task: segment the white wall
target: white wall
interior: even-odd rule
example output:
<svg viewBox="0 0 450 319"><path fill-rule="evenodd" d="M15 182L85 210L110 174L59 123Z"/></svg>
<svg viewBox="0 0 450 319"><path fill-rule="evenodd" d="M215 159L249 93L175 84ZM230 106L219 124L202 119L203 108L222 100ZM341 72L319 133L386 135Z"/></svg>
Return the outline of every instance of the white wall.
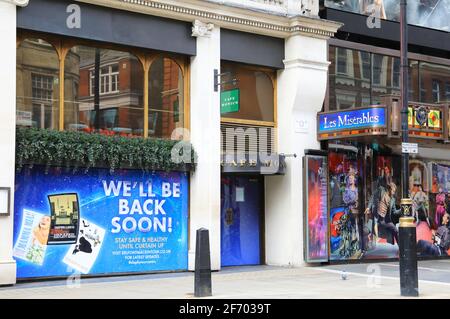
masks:
<svg viewBox="0 0 450 319"><path fill-rule="evenodd" d="M302 158L305 149L319 149L320 145L316 137L316 114L321 110L326 91L328 66L327 57L327 40L309 37L301 35L295 35L285 40L285 69L278 72L278 138L278 153L297 154L297 158L287 157L287 171L285 176L276 176L266 177L265 188L265 203L266 207L265 226L266 263L272 265L303 265L303 215Z"/></svg>
<svg viewBox="0 0 450 319"><path fill-rule="evenodd" d="M220 99L219 92L214 92L214 69L220 70L220 28L214 27L211 31L197 37L197 55L191 58L191 90L190 113L191 141L198 155L199 160L196 170L191 177L190 190L190 216L189 249L189 270L195 270L195 254L196 230L202 227L209 229L211 256L211 266L213 270L220 270L220 145Z"/></svg>
<svg viewBox="0 0 450 319"><path fill-rule="evenodd" d="M2 47L0 51L0 95L1 99L0 114L0 187L11 187L10 210L11 213L9 217L4 217L0 216L0 285L14 284L16 281L16 264L12 257L13 233L13 200L15 164L15 133L16 73L16 6L12 4L0 0L0 38L2 42Z"/></svg>

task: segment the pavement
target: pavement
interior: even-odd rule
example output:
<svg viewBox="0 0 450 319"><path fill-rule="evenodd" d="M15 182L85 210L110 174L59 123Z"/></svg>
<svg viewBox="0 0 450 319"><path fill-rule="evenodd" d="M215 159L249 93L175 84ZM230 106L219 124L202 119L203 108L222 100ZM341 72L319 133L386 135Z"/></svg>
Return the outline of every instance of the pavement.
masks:
<svg viewBox="0 0 450 319"><path fill-rule="evenodd" d="M212 288L213 296L206 298L235 299L331 299L339 298L350 299L386 299L401 298L400 293L398 262L380 262L382 263L340 264L321 266L297 267L255 266L237 267L227 267L212 274ZM85 278L73 281L65 280L19 283L14 286L0 287L0 299L75 299L79 298L88 299L129 299L194 299L194 274L190 272L182 272L98 278ZM450 298L450 260L419 261L419 298Z"/></svg>

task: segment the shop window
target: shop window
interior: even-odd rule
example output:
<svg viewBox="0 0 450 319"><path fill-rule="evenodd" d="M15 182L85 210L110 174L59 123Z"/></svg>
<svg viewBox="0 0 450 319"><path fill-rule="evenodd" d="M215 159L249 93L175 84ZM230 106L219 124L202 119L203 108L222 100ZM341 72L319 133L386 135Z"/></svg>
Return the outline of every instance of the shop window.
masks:
<svg viewBox="0 0 450 319"><path fill-rule="evenodd" d="M362 69L362 79L370 79L371 75L371 71L370 66L371 66L370 61L370 53L362 51L360 53Z"/></svg>
<svg viewBox="0 0 450 319"><path fill-rule="evenodd" d="M164 57L158 57L152 62L149 73L149 101L148 124L148 137L171 138L172 134L175 129L184 127L184 83L182 70L178 64L172 59Z"/></svg>
<svg viewBox="0 0 450 319"><path fill-rule="evenodd" d="M231 81L236 78L237 83L227 83L221 87L222 94L223 92L237 89L239 93L239 105L234 109L227 110L227 112L222 112L222 118L226 118L267 122L275 123L274 108L274 85L271 78L275 74L270 71L235 63L227 62L222 62L221 67L221 73L228 73L228 76L221 77L223 81Z"/></svg>
<svg viewBox="0 0 450 319"><path fill-rule="evenodd" d="M392 81L393 87L398 88L400 88L400 78L401 74L400 69L400 59L398 58L393 58L392 61L393 62L392 69Z"/></svg>
<svg viewBox="0 0 450 319"><path fill-rule="evenodd" d="M409 94L409 100L412 101L418 101L420 100L419 95L420 88L419 87L419 62L415 60L409 60L408 78Z"/></svg>
<svg viewBox="0 0 450 319"><path fill-rule="evenodd" d="M372 72L373 76L371 98L371 104L382 104L383 102L382 96L388 94L400 94L400 59L395 57L384 55L372 54L372 64L373 70Z"/></svg>
<svg viewBox="0 0 450 319"><path fill-rule="evenodd" d="M330 46L329 53L329 58L331 62L329 70L329 110L335 110L362 107L370 105L371 62L370 53L366 52Z"/></svg>
<svg viewBox="0 0 450 319"><path fill-rule="evenodd" d="M446 82L445 87L445 98L446 102L449 102L450 100L450 82Z"/></svg>
<svg viewBox="0 0 450 319"><path fill-rule="evenodd" d="M107 135L136 136L143 136L144 119L143 70L141 62L133 55L127 52L84 46L75 46L68 53L65 59L65 80L64 129L69 130L76 130L88 132L96 132Z"/></svg>
<svg viewBox="0 0 450 319"><path fill-rule="evenodd" d="M28 39L21 42L17 50L17 77L16 88L17 92L16 99L17 108L16 115L16 122L18 126L23 126L52 129L58 129L59 117L59 61L57 53L53 46L47 42L41 39Z"/></svg>
<svg viewBox="0 0 450 319"><path fill-rule="evenodd" d="M433 102L438 103L440 102L440 84L438 80L432 80L432 88Z"/></svg>
<svg viewBox="0 0 450 319"><path fill-rule="evenodd" d="M342 74L346 74L348 73L347 66L348 60L347 51L349 51L349 50L341 48L337 48L337 73Z"/></svg>
<svg viewBox="0 0 450 319"><path fill-rule="evenodd" d="M387 57L388 56L377 55L379 54L373 54L373 60L372 64L373 68L373 73L372 71L373 76L372 80L374 85L378 85L376 86L382 85L382 77L384 81L385 72L385 68L383 67L384 61Z"/></svg>
<svg viewBox="0 0 450 319"><path fill-rule="evenodd" d="M382 96L393 94L400 95L401 77L401 72L400 59L392 56L376 54L361 51L330 46L329 49L329 59L331 63L329 69L328 94L329 95L327 109L331 111L369 106L383 103ZM419 101L419 92L424 95L426 90L423 85L419 88L419 62L415 60L409 60L409 71L408 75L409 79L409 101ZM339 68L336 63L345 64L347 70L345 74L338 72ZM345 58L348 62L337 61ZM441 88L441 101L443 98Z"/></svg>
<svg viewBox="0 0 450 319"><path fill-rule="evenodd" d="M446 91L442 88L442 83L450 82L450 67L448 66L430 63L428 62L420 62L419 69L420 67L420 71L421 91L421 98L420 102L429 103L438 103L446 99Z"/></svg>
<svg viewBox="0 0 450 319"><path fill-rule="evenodd" d="M104 94L117 93L119 92L119 68L118 63L114 63L114 64L100 68L100 94ZM95 79L95 71L93 67L90 71L90 95L94 97Z"/></svg>

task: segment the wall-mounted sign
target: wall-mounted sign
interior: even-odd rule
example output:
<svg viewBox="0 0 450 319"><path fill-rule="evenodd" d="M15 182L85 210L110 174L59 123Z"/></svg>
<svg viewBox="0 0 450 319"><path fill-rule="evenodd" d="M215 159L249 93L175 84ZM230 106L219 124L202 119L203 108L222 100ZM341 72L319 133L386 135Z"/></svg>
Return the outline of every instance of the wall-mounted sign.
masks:
<svg viewBox="0 0 450 319"><path fill-rule="evenodd" d="M266 154L262 153L253 155L247 154L240 156L236 154L223 155L221 162L222 172L225 173L257 174L266 175L284 175L286 171L286 163L284 155L276 154Z"/></svg>
<svg viewBox="0 0 450 319"><path fill-rule="evenodd" d="M328 139L342 137L348 135L362 135L385 134L385 128L387 127L386 110L384 107L370 107L372 108L357 109L346 111L323 113L318 114L318 131L319 139Z"/></svg>
<svg viewBox="0 0 450 319"><path fill-rule="evenodd" d="M418 144L416 143L407 143L403 142L402 145L402 153L409 154L418 154Z"/></svg>
<svg viewBox="0 0 450 319"><path fill-rule="evenodd" d="M360 109L356 110L325 114L320 114L319 119L319 132L345 130L357 128L380 126L386 126L385 108L368 108L366 109Z"/></svg>
<svg viewBox="0 0 450 319"><path fill-rule="evenodd" d="M240 93L239 89L231 89L233 90L222 91L221 93L220 100L221 114L230 113L239 111L240 97Z"/></svg>

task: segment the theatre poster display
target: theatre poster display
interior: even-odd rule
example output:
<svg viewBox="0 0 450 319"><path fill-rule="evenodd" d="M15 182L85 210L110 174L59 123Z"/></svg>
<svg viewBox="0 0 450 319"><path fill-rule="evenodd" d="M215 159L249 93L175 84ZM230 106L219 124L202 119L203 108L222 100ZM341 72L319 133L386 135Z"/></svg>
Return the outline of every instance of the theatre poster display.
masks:
<svg viewBox="0 0 450 319"><path fill-rule="evenodd" d="M371 149L369 145L361 146L358 155L354 154L330 152L328 156L329 170L329 188L330 254L330 260L367 259L385 259L398 258L398 238L399 230L401 187L400 161L397 155L381 155ZM416 224L418 255L425 257L448 256L450 252L450 224L449 205L450 177L450 166L436 162L417 159L410 159L409 195L413 202L412 211Z"/></svg>
<svg viewBox="0 0 450 319"><path fill-rule="evenodd" d="M305 223L306 228L305 232L306 237L305 262L317 262L328 261L328 240L327 235L328 215L328 197L327 199L328 178L327 157L319 155L306 155L304 159L305 167L305 188L304 192L305 196L305 211L307 224Z"/></svg>
<svg viewBox="0 0 450 319"><path fill-rule="evenodd" d="M23 169L16 174L16 182L14 218L14 246L13 255L17 262L17 278L68 276L75 274L94 275L114 273L129 273L168 270L187 270L187 262L188 176L181 172L160 172L146 173L136 170L116 170L113 175L106 169L91 169L86 173L82 171L75 172L61 168L50 168L47 173L43 167L36 166L32 168Z"/></svg>
<svg viewBox="0 0 450 319"><path fill-rule="evenodd" d="M364 258L369 259L394 258L398 257L398 223L401 216L400 201L400 167L397 166L400 162L397 157L379 155L375 156L366 153L366 200L364 215L363 240Z"/></svg>
<svg viewBox="0 0 450 319"><path fill-rule="evenodd" d="M359 162L356 157L345 154L330 152L328 156L329 170L329 179L330 227L330 260L353 259L361 258L362 250L359 221L361 213L360 189L361 167Z"/></svg>

